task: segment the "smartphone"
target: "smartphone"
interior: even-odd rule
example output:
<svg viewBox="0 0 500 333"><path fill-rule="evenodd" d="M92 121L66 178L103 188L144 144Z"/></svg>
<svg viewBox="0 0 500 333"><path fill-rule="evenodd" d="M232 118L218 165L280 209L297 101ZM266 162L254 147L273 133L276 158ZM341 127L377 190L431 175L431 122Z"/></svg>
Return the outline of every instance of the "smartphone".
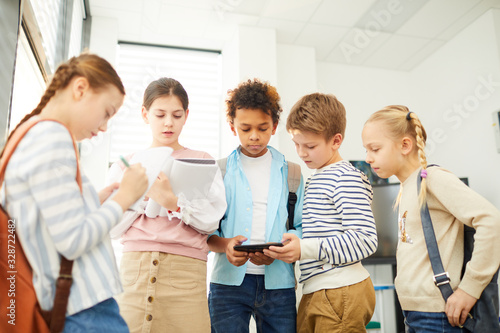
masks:
<svg viewBox="0 0 500 333"><path fill-rule="evenodd" d="M275 246L282 247L284 243L276 242L271 242L269 243L256 244L246 245L238 245L234 246L234 250L246 252L263 252L263 249L267 249L271 246Z"/></svg>

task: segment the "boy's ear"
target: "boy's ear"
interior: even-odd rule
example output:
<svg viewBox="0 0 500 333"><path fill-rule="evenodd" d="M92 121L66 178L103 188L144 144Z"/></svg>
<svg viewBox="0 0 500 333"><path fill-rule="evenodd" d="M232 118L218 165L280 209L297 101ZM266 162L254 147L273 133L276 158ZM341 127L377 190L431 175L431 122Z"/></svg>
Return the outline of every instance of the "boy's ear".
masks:
<svg viewBox="0 0 500 333"><path fill-rule="evenodd" d="M338 150L340 147L343 140L343 138L342 134L338 133L334 135L331 140L332 148L336 150Z"/></svg>
<svg viewBox="0 0 500 333"><path fill-rule="evenodd" d="M403 155L407 155L410 154L413 149L413 141L408 137L403 137L401 141L401 147L402 153Z"/></svg>
<svg viewBox="0 0 500 333"><path fill-rule="evenodd" d="M272 134L273 136L275 134L277 129L278 123L276 122L277 123L273 123L273 127Z"/></svg>
<svg viewBox="0 0 500 333"><path fill-rule="evenodd" d="M144 107L146 106L142 106L141 110L141 114L142 118L146 124L149 124L148 116L149 114L148 110Z"/></svg>
<svg viewBox="0 0 500 333"><path fill-rule="evenodd" d="M234 126L234 122L232 121L229 122L229 123L231 131L233 132L234 136L237 136L237 133Z"/></svg>

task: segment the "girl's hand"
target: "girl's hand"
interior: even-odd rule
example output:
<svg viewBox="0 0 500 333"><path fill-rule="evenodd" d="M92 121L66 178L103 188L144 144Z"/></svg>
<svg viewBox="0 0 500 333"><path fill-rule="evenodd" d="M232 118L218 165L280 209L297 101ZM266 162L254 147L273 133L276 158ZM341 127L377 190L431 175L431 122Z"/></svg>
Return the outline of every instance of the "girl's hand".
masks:
<svg viewBox="0 0 500 333"><path fill-rule="evenodd" d="M301 252L300 245L300 240L298 236L286 232L283 236L282 243L286 244L282 247L271 246L269 249L264 249L264 253L265 255L275 259L281 260L287 263L293 263L300 259Z"/></svg>
<svg viewBox="0 0 500 333"><path fill-rule="evenodd" d="M176 211L178 208L177 203L178 199L173 192L170 182L167 176L161 171L156 180L152 186L147 193L147 197L151 198L162 206L172 211Z"/></svg>
<svg viewBox="0 0 500 333"><path fill-rule="evenodd" d="M237 267L241 266L246 263L249 258L248 253L248 252L234 250L234 246L237 245L241 245L245 240L246 242L247 238L241 235L238 235L238 236L231 238L228 242L225 249L226 256L229 262L235 266Z"/></svg>
<svg viewBox="0 0 500 333"><path fill-rule="evenodd" d="M126 169L123 176L122 180L119 186L118 191L112 199L121 205L124 212L136 201L144 194L147 189L148 185L148 178L146 174L145 169L139 164L134 164Z"/></svg>
<svg viewBox="0 0 500 333"><path fill-rule="evenodd" d="M116 182L104 188L98 193L99 199L101 204L109 198L109 197L113 192L115 190L119 188L119 183Z"/></svg>
<svg viewBox="0 0 500 333"><path fill-rule="evenodd" d="M248 253L250 262L256 265L269 265L273 263L274 262L274 258L272 258L260 252L257 252L253 253Z"/></svg>
<svg viewBox="0 0 500 333"><path fill-rule="evenodd" d="M457 288L453 294L447 300L445 308L445 312L448 318L449 322L452 326L462 326L465 322L471 309L477 301L477 299L459 288Z"/></svg>

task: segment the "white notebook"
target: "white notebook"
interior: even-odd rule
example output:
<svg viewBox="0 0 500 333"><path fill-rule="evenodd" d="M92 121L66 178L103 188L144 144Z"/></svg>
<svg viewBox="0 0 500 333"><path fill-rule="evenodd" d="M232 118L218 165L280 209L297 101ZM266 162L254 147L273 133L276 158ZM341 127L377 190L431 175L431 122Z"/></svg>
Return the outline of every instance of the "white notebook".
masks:
<svg viewBox="0 0 500 333"><path fill-rule="evenodd" d="M178 159L169 158L162 169L163 173L168 177L174 193L177 197L182 192L188 201L195 199L206 197L212 185L218 166L215 160L211 159L196 159L192 158ZM162 207L150 198L145 209L145 215L152 218L157 217Z"/></svg>
<svg viewBox="0 0 500 333"><path fill-rule="evenodd" d="M171 155L173 151L170 147L154 147L135 153L129 161L130 165L140 163L146 170L146 174L148 177L148 189L142 197L134 203L124 215L121 221L111 230L110 234L112 238L118 238L125 232L140 214L139 210L142 214L141 203L144 208L144 213L149 217L157 217L162 207L153 200L149 199L145 206L143 202L145 196L157 178L161 171L168 177L172 187L173 192L178 196L182 192L188 201L199 198L206 197L214 180L218 167L216 161L212 159L198 159L194 158L174 159ZM121 181L121 175L118 180L111 181Z"/></svg>

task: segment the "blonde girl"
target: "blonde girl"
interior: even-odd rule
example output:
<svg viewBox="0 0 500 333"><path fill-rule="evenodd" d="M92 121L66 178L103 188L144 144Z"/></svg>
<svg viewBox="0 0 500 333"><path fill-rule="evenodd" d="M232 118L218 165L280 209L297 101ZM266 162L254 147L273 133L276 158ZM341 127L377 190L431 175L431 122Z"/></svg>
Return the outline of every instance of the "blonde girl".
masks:
<svg viewBox="0 0 500 333"><path fill-rule="evenodd" d="M397 261L396 291L403 310L407 332L463 332L459 326L463 324L469 312L500 265L500 244L498 240L500 236L500 213L492 204L469 188L452 173L440 167L427 167L425 152L426 132L417 115L404 106L392 105L372 114L365 124L362 133L363 144L366 149L366 160L379 177L386 178L395 175L402 184L399 196L400 236L396 257ZM420 207L425 200L428 205L444 268L449 273L451 286L454 292L445 303L440 291L433 281L433 273L428 256L420 215ZM464 224L476 228L474 253L472 259L467 265L463 278L461 278L463 255L463 236ZM417 180L419 173L422 177L421 191L417 193Z"/></svg>
<svg viewBox="0 0 500 333"><path fill-rule="evenodd" d="M74 262L72 271L73 279L68 305L64 332L129 332L126 324L119 314L118 306L112 296L120 293L122 289L109 236L110 229L118 223L124 211L144 193L147 187L147 178L141 165L135 165L127 170L120 185L115 184L97 193L86 176L82 174L82 193L75 179L78 160L75 154L73 139L77 141L90 138L107 129L107 121L114 116L123 103L125 92L120 79L110 64L104 59L92 54L81 54L58 67L39 104L21 123L38 118L46 120L33 126L22 140L11 158L6 171L2 199L9 214L16 222L16 233L33 271L33 283L38 301L43 311L52 309L61 255ZM105 201L116 187L117 192L111 200ZM21 321L23 314L18 314Z"/></svg>
<svg viewBox="0 0 500 333"><path fill-rule="evenodd" d="M219 221L226 209L224 186L219 172L210 188L208 196L189 202L181 192L177 197L172 191L168 177L161 173L158 179L146 195L163 207L155 217L140 211L137 218L120 240L124 246L120 269L125 291L118 300L122 314L129 326L131 332L210 332L210 323L207 300L206 279L207 268L206 264L208 252L207 236L218 228ZM209 154L184 147L179 143L179 137L189 115L187 92L179 82L171 78L161 78L150 83L145 91L141 113L144 121L151 126L152 138L151 147L171 147L173 158L212 158ZM119 175L123 165L117 163L112 166L110 173L111 178Z"/></svg>

